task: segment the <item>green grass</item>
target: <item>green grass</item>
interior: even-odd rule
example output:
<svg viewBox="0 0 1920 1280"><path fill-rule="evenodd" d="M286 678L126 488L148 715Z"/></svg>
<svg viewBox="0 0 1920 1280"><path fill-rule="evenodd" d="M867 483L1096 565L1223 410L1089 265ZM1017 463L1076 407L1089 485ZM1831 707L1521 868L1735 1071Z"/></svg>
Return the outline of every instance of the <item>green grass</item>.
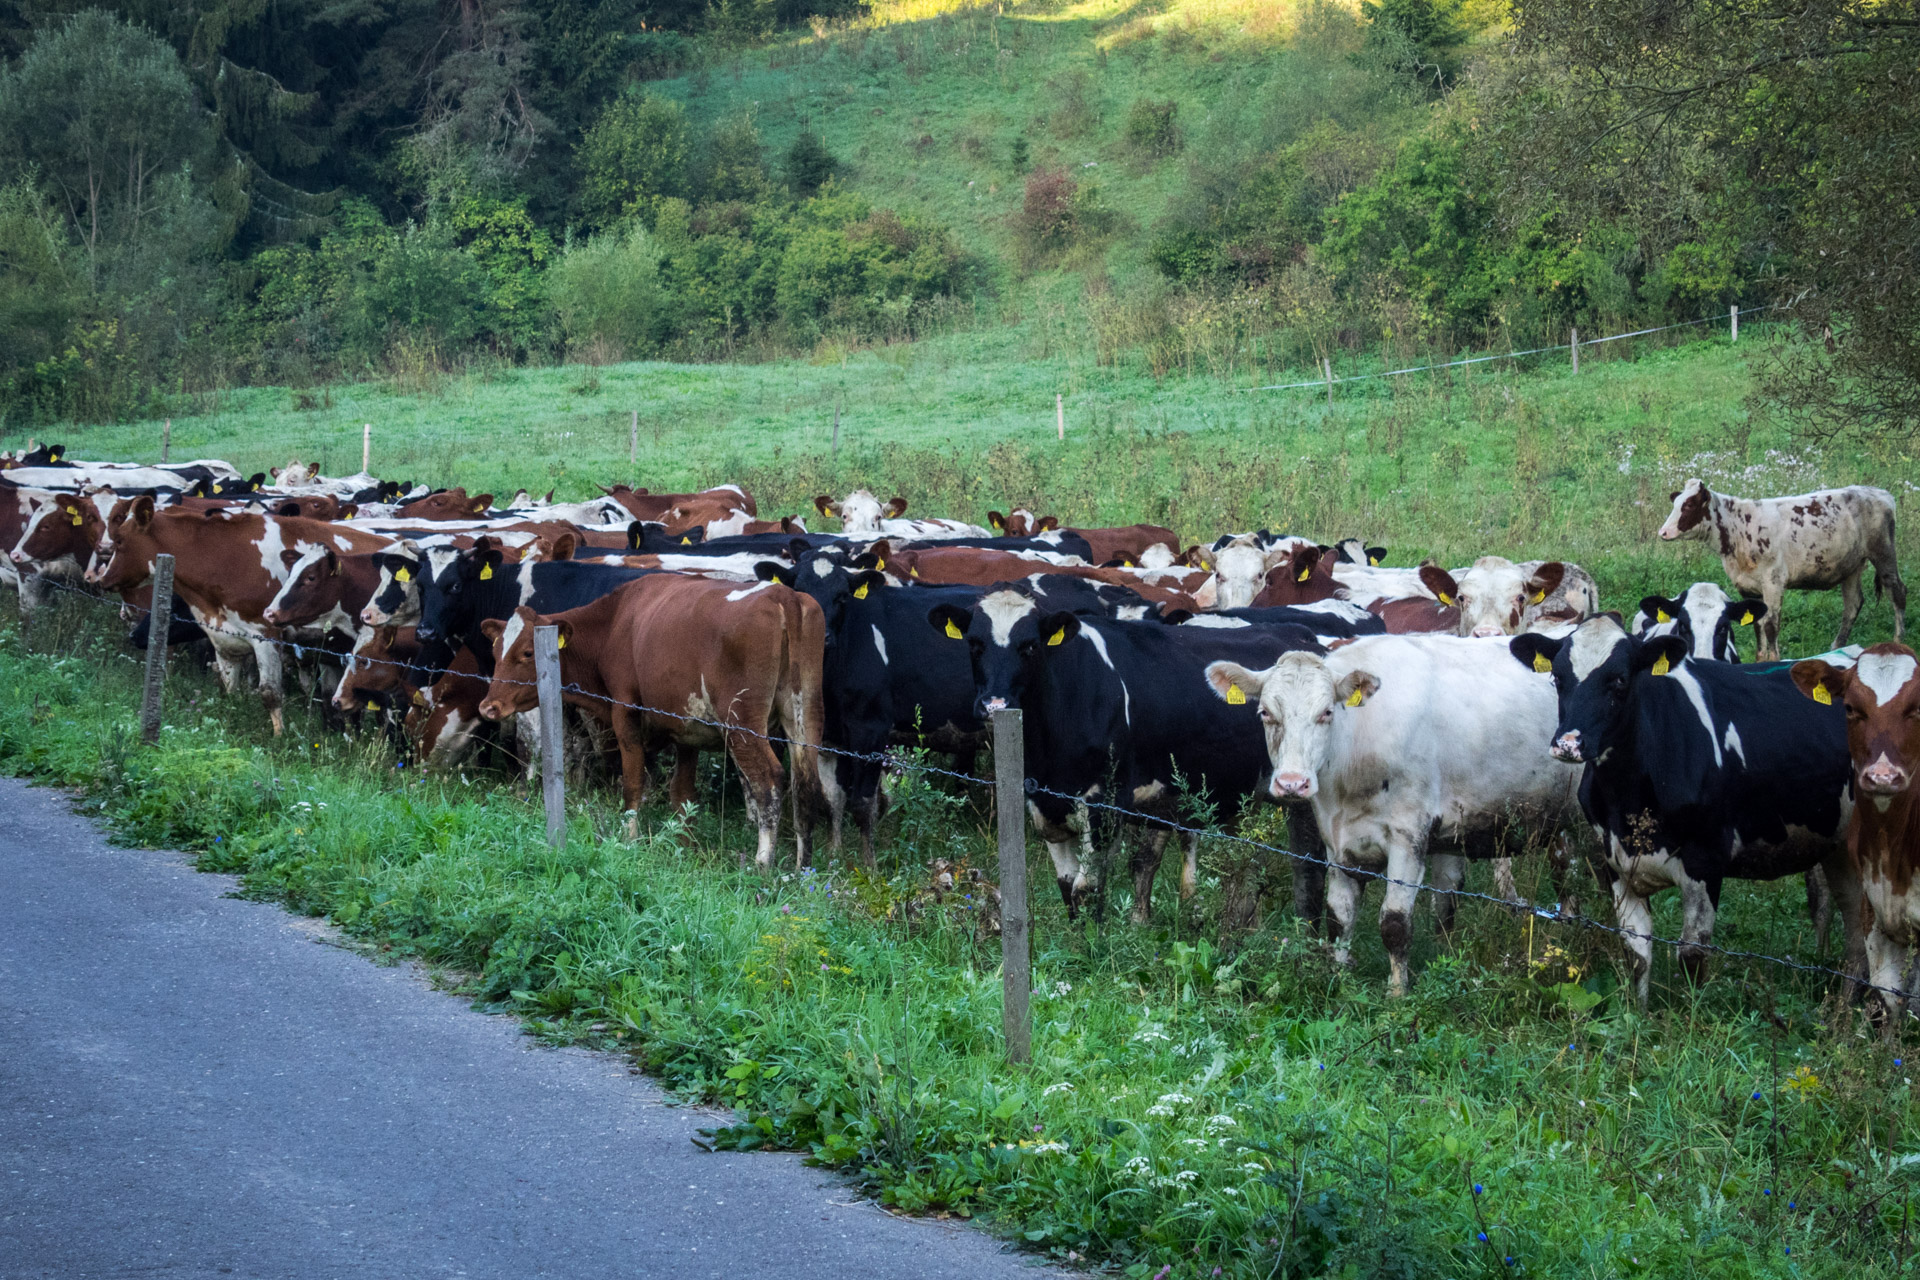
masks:
<svg viewBox="0 0 1920 1280"><path fill-rule="evenodd" d="M1205 940L1229 846L1207 850L1201 896L1180 912L1164 901L1151 928L1070 926L1050 897L1037 902L1033 1068L1002 1064L996 953L960 914L899 912L933 855L992 862L985 802L904 780L885 832L882 876L838 866L768 880L736 868L748 838L736 792L717 806L711 766L691 824L654 808L640 843L615 839L615 797L598 788L575 794L566 847L548 850L538 810L507 777L477 766L452 779L395 771L378 741L322 733L303 707L283 740L269 739L255 699L222 697L203 674L176 664L160 746L136 746L137 667L96 604L64 597L32 629L0 628L0 767L71 787L127 841L190 849L206 869L240 872L247 893L330 918L372 951L445 965L481 1007L521 1017L534 1035L625 1050L682 1094L736 1106L740 1122L711 1134L720 1147L795 1146L902 1210L969 1214L1053 1257L1109 1263L1134 1276L1661 1276L1894 1276L1904 1273L1915 1153L1910 1072L1814 979L1754 962L1723 961L1697 993L1659 956L1653 1012L1636 1015L1618 993L1617 952L1606 936L1466 902L1451 946L1439 942L1422 903L1412 995L1386 1000L1380 946L1363 928L1353 971L1342 973L1280 914L1231 958ZM1731 889L1715 940L1734 948L1813 956L1797 883ZM1285 868L1272 867L1274 901L1286 901ZM1285 839L1268 814L1254 833Z"/></svg>

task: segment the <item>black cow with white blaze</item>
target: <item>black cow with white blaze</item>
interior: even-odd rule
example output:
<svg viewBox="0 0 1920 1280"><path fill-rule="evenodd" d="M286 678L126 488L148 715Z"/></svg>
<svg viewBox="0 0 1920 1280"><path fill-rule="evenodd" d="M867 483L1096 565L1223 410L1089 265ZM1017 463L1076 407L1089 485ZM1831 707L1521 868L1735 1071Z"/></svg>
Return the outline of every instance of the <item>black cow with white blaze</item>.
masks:
<svg viewBox="0 0 1920 1280"><path fill-rule="evenodd" d="M1604 844L1603 864L1633 966L1637 999L1647 1000L1651 961L1651 894L1677 888L1684 903L1680 958L1695 981L1702 977L1722 884L1726 879L1771 880L1822 866L1843 914L1848 972L1864 972L1859 883L1844 842L1852 804L1845 714L1838 705L1821 706L1800 694L1785 667L1759 669L1692 659L1688 638L1677 635L1643 638L1630 635L1611 614L1585 621L1565 639L1525 633L1508 645L1518 662L1553 675L1559 711L1554 737L1545 747L1558 759L1584 765L1579 802Z"/></svg>
<svg viewBox="0 0 1920 1280"><path fill-rule="evenodd" d="M1130 860L1135 892L1131 916L1137 924L1150 919L1152 885L1173 821L1192 822L1189 801L1214 820L1231 826L1244 798L1262 793L1269 767L1259 721L1243 707L1228 707L1211 695L1204 674L1209 663L1224 659L1266 667L1287 651L1323 652L1310 631L1296 626L1214 629L1095 618L1053 608L1022 589L996 589L971 610L937 605L926 614L935 631L969 654L982 716L1002 708L1022 709L1027 778L1040 789L1029 797L1029 813L1048 846L1060 891L1072 916L1097 885L1091 855L1110 827L1109 811L1086 804L1091 800L1149 814L1156 820ZM1190 896L1197 883L1197 838L1188 836L1181 895ZM1309 876L1296 878L1296 905L1318 882ZM1317 835L1296 851L1317 850Z"/></svg>
<svg viewBox="0 0 1920 1280"><path fill-rule="evenodd" d="M1680 598L1667 598L1651 595L1644 597L1630 624L1633 634L1651 638L1666 635L1679 635L1687 640L1691 657L1736 663L1741 661L1734 637L1735 629L1754 625L1766 612L1766 605L1758 599L1729 597L1716 583L1701 582L1692 584Z"/></svg>

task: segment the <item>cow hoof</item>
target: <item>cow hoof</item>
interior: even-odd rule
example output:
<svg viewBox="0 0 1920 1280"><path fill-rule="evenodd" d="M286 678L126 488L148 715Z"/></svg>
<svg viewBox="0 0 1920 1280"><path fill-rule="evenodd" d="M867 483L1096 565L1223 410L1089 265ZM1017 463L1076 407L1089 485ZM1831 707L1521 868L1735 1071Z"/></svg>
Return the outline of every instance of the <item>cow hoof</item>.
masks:
<svg viewBox="0 0 1920 1280"><path fill-rule="evenodd" d="M637 810L627 810L624 815L623 832L623 838L630 842L637 842L639 838L639 826Z"/></svg>

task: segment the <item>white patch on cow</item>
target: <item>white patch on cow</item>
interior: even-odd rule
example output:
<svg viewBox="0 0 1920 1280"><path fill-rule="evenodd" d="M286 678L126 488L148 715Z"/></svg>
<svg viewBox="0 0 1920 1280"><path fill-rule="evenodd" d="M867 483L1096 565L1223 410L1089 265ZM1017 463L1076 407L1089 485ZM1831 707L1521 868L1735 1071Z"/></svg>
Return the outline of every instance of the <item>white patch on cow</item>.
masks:
<svg viewBox="0 0 1920 1280"><path fill-rule="evenodd" d="M1150 570L1172 567L1174 560L1174 552L1163 543L1154 543L1143 550L1138 562L1140 568Z"/></svg>
<svg viewBox="0 0 1920 1280"><path fill-rule="evenodd" d="M1706 731L1714 751L1714 761L1716 768L1723 766L1724 758L1720 741L1713 734L1712 718L1705 701L1704 692L1697 679L1684 663L1672 669L1668 677L1677 681L1686 693Z"/></svg>
<svg viewBox="0 0 1920 1280"><path fill-rule="evenodd" d="M1152 606L1140 605L1116 607L1113 615L1116 620L1134 622L1145 621L1148 610Z"/></svg>
<svg viewBox="0 0 1920 1280"><path fill-rule="evenodd" d="M761 591L774 584L770 581L757 582L752 586L729 592L725 598L729 602L737 602L745 599Z"/></svg>
<svg viewBox="0 0 1920 1280"><path fill-rule="evenodd" d="M1202 613L1186 619L1181 625L1189 627L1207 629L1240 629L1252 625L1247 620Z"/></svg>
<svg viewBox="0 0 1920 1280"><path fill-rule="evenodd" d="M1863 653L1857 661L1855 669L1858 681L1873 693L1879 705L1884 706L1891 702L1916 672L1916 663L1913 657L1902 654Z"/></svg>
<svg viewBox="0 0 1920 1280"><path fill-rule="evenodd" d="M1723 744L1726 750L1738 758L1743 767L1746 763L1743 744L1736 725L1730 722L1723 740Z"/></svg>
<svg viewBox="0 0 1920 1280"><path fill-rule="evenodd" d="M811 567L816 576L825 577L835 571L838 566L823 559L816 559L811 562Z"/></svg>
<svg viewBox="0 0 1920 1280"><path fill-rule="evenodd" d="M1109 654L1105 638L1097 631L1090 627L1083 624L1080 632L1089 639L1103 661L1110 669L1114 669L1114 665Z"/></svg>
<svg viewBox="0 0 1920 1280"><path fill-rule="evenodd" d="M1123 715L1127 725L1131 726L1130 701L1130 692L1124 679L1121 681L1123 696ZM1102 651L1104 657L1104 647Z"/></svg>
<svg viewBox="0 0 1920 1280"><path fill-rule="evenodd" d="M510 652L524 628L524 621L523 616L516 612L508 618L499 641L500 651L502 655Z"/></svg>
<svg viewBox="0 0 1920 1280"><path fill-rule="evenodd" d="M886 642L880 628L876 625L872 625L872 632L874 643L883 664L890 664Z"/></svg>
<svg viewBox="0 0 1920 1280"><path fill-rule="evenodd" d="M1037 609L1032 600L1015 592L1000 591L989 594L980 601L979 610L986 615L989 622L991 638L995 644L1004 647L1011 643L1011 630L1020 620Z"/></svg>
<svg viewBox="0 0 1920 1280"><path fill-rule="evenodd" d="M1296 605L1290 607L1306 612L1321 613L1350 622L1362 622L1373 616L1367 609L1349 600L1339 599L1329 599L1320 601Z"/></svg>
<svg viewBox="0 0 1920 1280"><path fill-rule="evenodd" d="M342 553L351 554L355 550L353 542L343 535L335 534L333 538L336 549Z"/></svg>
<svg viewBox="0 0 1920 1280"><path fill-rule="evenodd" d="M1569 658L1576 681L1583 681L1608 660L1619 645L1625 642L1625 636L1618 626L1610 621L1604 624L1590 623L1579 628L1572 636Z"/></svg>
<svg viewBox="0 0 1920 1280"><path fill-rule="evenodd" d="M282 560L282 553L286 548L282 529L277 520L269 518L262 521L264 527L260 538L253 542L260 549L262 566L275 581L285 582L287 570Z"/></svg>

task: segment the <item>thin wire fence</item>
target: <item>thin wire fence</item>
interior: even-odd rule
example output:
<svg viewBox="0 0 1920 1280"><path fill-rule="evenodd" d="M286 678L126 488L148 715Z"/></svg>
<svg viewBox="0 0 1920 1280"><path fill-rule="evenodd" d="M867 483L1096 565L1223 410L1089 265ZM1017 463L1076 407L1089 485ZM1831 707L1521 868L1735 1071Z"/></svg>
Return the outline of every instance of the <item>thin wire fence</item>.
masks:
<svg viewBox="0 0 1920 1280"><path fill-rule="evenodd" d="M1629 941L1681 948L1734 960L1763 962L1780 968L1850 983L1856 991L1873 990L1902 1001L1908 994L1832 967L1781 956L1631 930L1556 905L1550 909L1461 887L1434 886L1280 847L1211 826L1201 827L1180 822L1165 814L1151 813L1044 787L1029 776L1024 785L1028 796L1045 796L1179 835L1223 841L1358 879L1459 900L1487 903L1507 911L1523 910L1546 922L1566 924ZM881 765L885 769L949 778L971 786L992 788L993 780L916 761L898 751L864 752L796 740L736 723L617 699L580 688L579 684L563 684L561 692L648 715L764 740L771 745L815 750L831 756ZM413 676L438 678L448 675L512 687L537 688L536 682L431 667L355 654L351 661L398 668ZM256 644L266 643L301 654L328 652L320 646L200 624L205 631ZM122 605L66 583L50 580L46 584L79 599L145 616L149 611L138 606Z"/></svg>

